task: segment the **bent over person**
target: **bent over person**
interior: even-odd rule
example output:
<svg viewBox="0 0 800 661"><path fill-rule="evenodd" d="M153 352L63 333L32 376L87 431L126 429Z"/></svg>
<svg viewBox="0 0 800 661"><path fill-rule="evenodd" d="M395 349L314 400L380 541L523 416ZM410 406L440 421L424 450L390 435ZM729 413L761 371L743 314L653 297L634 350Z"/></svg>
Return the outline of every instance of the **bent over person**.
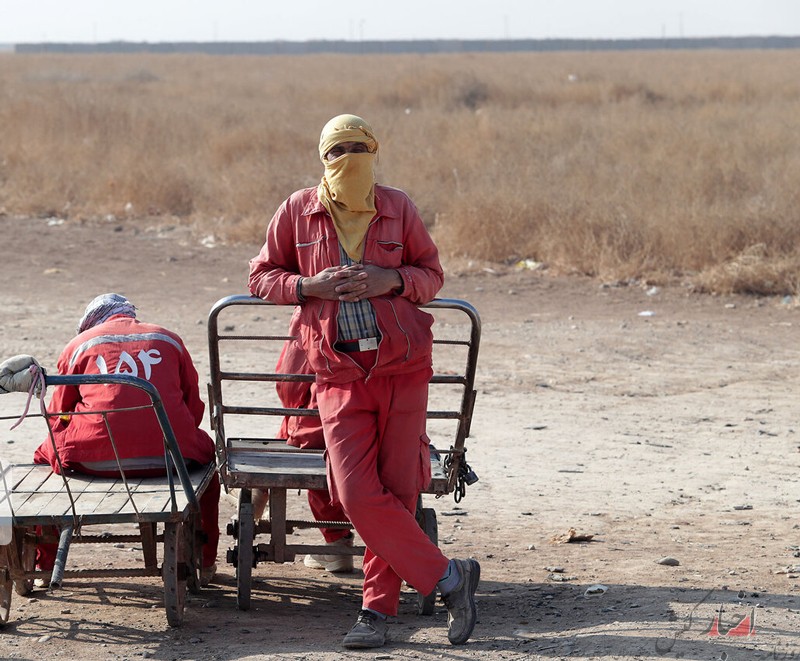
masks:
<svg viewBox="0 0 800 661"><path fill-rule="evenodd" d="M318 150L325 172L320 185L295 192L279 208L268 226L264 247L250 263L249 292L277 304L296 304L289 333L298 338L315 377L317 402L324 431L330 498L341 506L365 544L363 602L357 621L342 643L349 648L381 647L386 640L386 616L396 616L402 580L426 595L438 588L448 609L448 638L454 645L468 641L477 619L474 597L481 571L476 560L447 559L417 524L414 514L419 493L430 482L431 472L426 423L428 386L432 373L432 316L417 307L432 300L444 282L437 250L410 198L400 190L376 184L373 167L379 145L369 124L355 115L339 115L328 122L322 131Z"/></svg>
<svg viewBox="0 0 800 661"><path fill-rule="evenodd" d="M283 419L279 436L286 439L287 444L304 449L325 449L323 429L318 418L313 416L288 416ZM317 409L316 383L312 382L277 382L276 388L283 406L289 408ZM307 489L307 497L310 509L316 521L339 522L347 523L348 520L339 502L332 502L328 490ZM289 339L285 343L275 369L280 373L310 373L303 350L296 339ZM325 570L332 573L348 573L353 571L353 554L338 555L334 554L309 554L304 557L304 565L309 568ZM327 528L323 526L320 530L328 546L352 548L354 541L352 532L344 527Z"/></svg>
<svg viewBox="0 0 800 661"><path fill-rule="evenodd" d="M208 434L199 428L205 407L199 395L198 375L186 347L178 335L162 327L136 320L136 307L120 294L108 293L97 297L89 303L78 326L78 334L62 351L57 364L59 374L129 374L145 379L157 388L181 452L188 466L205 465L214 460L214 445ZM100 476L119 476L119 466L129 476L152 476L164 473L164 433L151 409L116 411L107 417L114 445L101 415L60 416L50 421L58 457L49 438L35 451L34 463L50 464L55 473L61 469ZM137 389L115 384L90 384L78 386L59 386L55 388L48 408L51 413L111 410L141 405L148 396ZM213 578L219 537L218 514L220 491L219 480L213 479L199 500L202 529L206 537L202 552L201 584L207 585ZM52 569L55 560L56 544L40 544L37 550L37 566L43 570Z"/></svg>
<svg viewBox="0 0 800 661"><path fill-rule="evenodd" d="M277 437L284 439L288 445L304 449L325 450L325 445L322 426L317 416L284 416ZM317 409L316 386L315 382L279 382L275 385L282 407L289 408ZM340 504L332 502L328 490L307 489L307 497L310 509L316 521L349 524ZM275 366L278 373L293 374L310 374L305 355L296 339L287 339ZM304 565L309 568L323 570L333 573L349 573L353 571L353 553L335 554L307 554L304 559ZM353 534L346 525L332 527L319 527L327 546L352 548L354 544ZM268 503L269 494L267 490L255 489L252 496L254 520L261 519Z"/></svg>

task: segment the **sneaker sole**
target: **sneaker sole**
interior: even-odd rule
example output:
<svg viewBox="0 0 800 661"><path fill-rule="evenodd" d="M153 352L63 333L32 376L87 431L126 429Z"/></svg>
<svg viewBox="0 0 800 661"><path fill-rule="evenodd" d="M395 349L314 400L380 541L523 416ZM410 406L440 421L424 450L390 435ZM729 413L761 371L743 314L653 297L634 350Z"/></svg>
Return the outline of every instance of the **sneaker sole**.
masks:
<svg viewBox="0 0 800 661"><path fill-rule="evenodd" d="M377 640L373 641L362 640L356 641L344 641L342 645L348 649L362 649L379 648L385 646L385 639L377 642Z"/></svg>
<svg viewBox="0 0 800 661"><path fill-rule="evenodd" d="M308 568L327 571L331 573L350 573L354 571L352 560L348 558L327 563L322 563L308 556L305 556L303 565Z"/></svg>

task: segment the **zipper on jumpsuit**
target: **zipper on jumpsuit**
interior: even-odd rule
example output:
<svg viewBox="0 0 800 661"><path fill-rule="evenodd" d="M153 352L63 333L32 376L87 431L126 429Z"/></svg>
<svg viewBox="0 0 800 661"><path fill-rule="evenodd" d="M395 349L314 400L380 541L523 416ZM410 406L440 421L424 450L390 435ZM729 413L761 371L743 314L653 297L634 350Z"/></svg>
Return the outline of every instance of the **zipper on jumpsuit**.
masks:
<svg viewBox="0 0 800 661"><path fill-rule="evenodd" d="M405 338L407 347L404 361L408 362L410 351L410 342L408 334L400 322L399 318L396 312L395 306L391 300L387 299L387 301L391 308L396 322L398 327L401 331ZM367 382L372 374L372 369L365 380ZM377 362L377 356L376 358L376 364ZM379 347L380 349L380 342Z"/></svg>
<svg viewBox="0 0 800 661"><path fill-rule="evenodd" d="M330 362L329 358L325 354L323 350L323 345L325 337L324 331L321 335L318 345L318 349L320 354L325 357L326 364L328 373L332 373ZM320 328L322 328L322 324L320 322L319 324L322 311L322 305L320 305L319 308L317 319ZM338 314L338 306L337 308L337 316Z"/></svg>

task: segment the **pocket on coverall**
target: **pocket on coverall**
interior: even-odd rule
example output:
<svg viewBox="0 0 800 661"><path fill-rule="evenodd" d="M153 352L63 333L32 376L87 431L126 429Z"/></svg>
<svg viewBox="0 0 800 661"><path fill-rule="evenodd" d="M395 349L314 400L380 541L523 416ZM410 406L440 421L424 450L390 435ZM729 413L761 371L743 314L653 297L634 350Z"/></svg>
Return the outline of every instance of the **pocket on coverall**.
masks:
<svg viewBox="0 0 800 661"><path fill-rule="evenodd" d="M430 453L430 440L426 433L420 437L420 461L417 491L424 491L430 484L432 476Z"/></svg>

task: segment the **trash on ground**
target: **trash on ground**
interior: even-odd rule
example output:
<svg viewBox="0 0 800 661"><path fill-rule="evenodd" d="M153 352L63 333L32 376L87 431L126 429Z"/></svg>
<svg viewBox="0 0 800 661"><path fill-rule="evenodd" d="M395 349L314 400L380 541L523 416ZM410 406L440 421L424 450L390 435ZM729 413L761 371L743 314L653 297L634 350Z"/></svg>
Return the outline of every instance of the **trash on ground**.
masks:
<svg viewBox="0 0 800 661"><path fill-rule="evenodd" d="M588 587L584 592L584 596L589 597L596 596L600 596L608 590L607 586L600 584L596 584Z"/></svg>
<svg viewBox="0 0 800 661"><path fill-rule="evenodd" d="M548 575L548 579L557 582L565 582L574 580L578 577L574 576L570 576L563 574L556 573L552 573Z"/></svg>
<svg viewBox="0 0 800 661"><path fill-rule="evenodd" d="M541 270L545 268L545 265L541 262L531 259L524 259L517 262L515 266L519 269L532 270Z"/></svg>
<svg viewBox="0 0 800 661"><path fill-rule="evenodd" d="M554 543L573 543L591 541L595 535L576 531L574 528L570 528L567 532L562 534L553 536L550 540Z"/></svg>

